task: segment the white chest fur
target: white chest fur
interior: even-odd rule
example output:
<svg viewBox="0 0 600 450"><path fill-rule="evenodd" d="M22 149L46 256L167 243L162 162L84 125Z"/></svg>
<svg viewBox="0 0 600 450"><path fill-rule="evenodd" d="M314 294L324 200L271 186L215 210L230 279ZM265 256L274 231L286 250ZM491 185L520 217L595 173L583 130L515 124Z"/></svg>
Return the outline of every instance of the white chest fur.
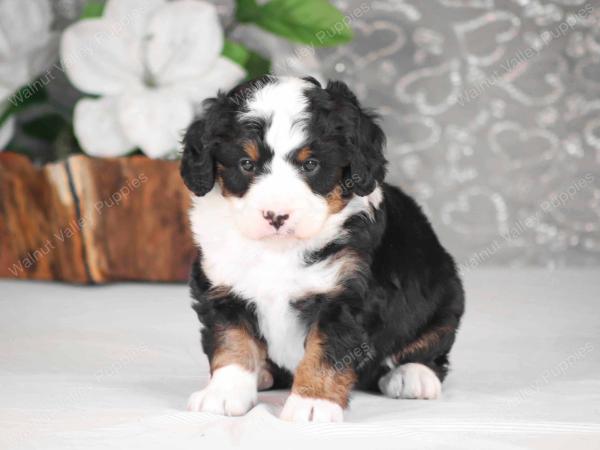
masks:
<svg viewBox="0 0 600 450"><path fill-rule="evenodd" d="M308 248L318 248L323 244L319 242L305 243L282 248L281 242L267 242L252 240L241 235L229 217L226 201L220 194L213 191L204 197L193 199L194 206L190 214L194 236L203 253L202 268L213 285L229 286L234 293L255 304L260 330L267 343L269 357L277 364L293 372L304 354L304 341L307 331L290 302L312 293L329 292L337 286L346 261L342 260L323 261L307 266L302 259ZM341 217L331 224L320 239L327 242L340 233Z"/></svg>
<svg viewBox="0 0 600 450"><path fill-rule="evenodd" d="M239 296L256 305L256 312L261 332L267 343L269 357L277 364L294 372L304 353L304 341L307 331L290 302L312 294L330 292L339 286L343 277L348 275L352 265L351 257L336 257L310 265L305 265L304 258L307 251L318 250L331 241L344 239L343 224L351 216L361 212L371 216L373 209L378 207L382 199L381 189L377 188L369 197L354 197L341 212L329 216L318 235L307 241L288 243L286 249L281 246L285 243L250 239L242 235L232 219L231 206L216 184L212 191L203 197L192 197L193 206L190 212L190 219L195 240L203 252L202 268L213 285L228 287Z"/></svg>

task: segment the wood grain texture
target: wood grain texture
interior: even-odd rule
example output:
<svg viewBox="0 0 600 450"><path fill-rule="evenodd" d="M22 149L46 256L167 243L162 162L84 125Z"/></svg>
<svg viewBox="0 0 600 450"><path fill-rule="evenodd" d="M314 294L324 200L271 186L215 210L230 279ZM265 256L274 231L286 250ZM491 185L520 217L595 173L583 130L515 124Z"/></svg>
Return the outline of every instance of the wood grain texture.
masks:
<svg viewBox="0 0 600 450"><path fill-rule="evenodd" d="M189 195L179 176L178 162L154 160L142 157L97 159L79 155L71 157L65 161L36 168L23 156L7 152L0 154L0 277L67 281L79 283L99 283L121 280L170 281L187 281L189 266L195 252L187 219Z"/></svg>

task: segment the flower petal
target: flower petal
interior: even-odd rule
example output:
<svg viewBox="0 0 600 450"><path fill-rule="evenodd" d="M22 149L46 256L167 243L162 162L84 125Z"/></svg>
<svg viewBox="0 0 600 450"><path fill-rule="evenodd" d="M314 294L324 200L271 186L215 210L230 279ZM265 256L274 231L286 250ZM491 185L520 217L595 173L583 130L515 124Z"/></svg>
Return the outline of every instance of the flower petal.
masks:
<svg viewBox="0 0 600 450"><path fill-rule="evenodd" d="M63 65L70 80L80 90L87 93L101 95L113 95L121 92L128 87L140 85L143 77L143 68L141 58L141 42L124 39L124 31L112 22L101 19L88 19L76 23L65 30L61 43L61 56Z"/></svg>
<svg viewBox="0 0 600 450"><path fill-rule="evenodd" d="M149 16L158 8L166 4L167 0L109 0L104 9L103 18L121 26L134 38L141 40L144 36Z"/></svg>
<svg viewBox="0 0 600 450"><path fill-rule="evenodd" d="M16 57L6 64L0 64L0 102L3 102L11 97L12 94L28 81L28 75L29 75L27 59L25 55L21 55Z"/></svg>
<svg viewBox="0 0 600 450"><path fill-rule="evenodd" d="M48 33L47 40L30 50L27 56L28 60L29 79L28 81L36 77L45 70L49 68L51 64L57 61L60 38L59 40L60 35L58 32Z"/></svg>
<svg viewBox="0 0 600 450"><path fill-rule="evenodd" d="M221 52L223 45L223 33L215 7L203 1L183 0L167 4L154 12L148 24L147 33L149 39L146 56L148 68L158 84L165 84L174 82L179 79L201 75L209 69Z"/></svg>
<svg viewBox="0 0 600 450"><path fill-rule="evenodd" d="M95 99L84 98L78 101L75 108L74 115L74 128L75 134L83 150L90 155L104 157L111 157L123 155L127 153L135 147L126 137L120 127L117 114L117 98L113 97L103 97L105 98Z"/></svg>
<svg viewBox="0 0 600 450"><path fill-rule="evenodd" d="M146 155L155 158L163 156L174 150L178 149L185 129L193 119L193 109L190 102L185 99L181 94L171 89L140 90L129 92L122 96L119 102L119 122L129 140L139 146Z"/></svg>
<svg viewBox="0 0 600 450"><path fill-rule="evenodd" d="M44 41L50 32L50 27L53 20L52 8L49 0L4 0L0 2L0 59L26 51Z"/></svg>
<svg viewBox="0 0 600 450"><path fill-rule="evenodd" d="M50 66L55 60L57 54L58 42L58 34L51 36L51 40L40 44L40 46L23 53L16 55L6 62L0 60L0 102L5 100L18 90L39 76L46 69L51 70Z"/></svg>
<svg viewBox="0 0 600 450"><path fill-rule="evenodd" d="M228 90L233 87L245 77L246 73L242 67L225 57L220 56L208 71L201 76L192 78L188 78L176 83L173 87L195 104L199 104L206 98L215 96L219 90Z"/></svg>
<svg viewBox="0 0 600 450"><path fill-rule="evenodd" d="M38 75L56 59L58 44L58 33L50 31L50 27L53 16L50 5L47 0L34 0L30 2L24 2L16 0L1 0L0 5L0 102L4 99Z"/></svg>
<svg viewBox="0 0 600 450"><path fill-rule="evenodd" d="M0 151L2 151L10 141L14 132L15 122L13 117L9 117L0 127Z"/></svg>

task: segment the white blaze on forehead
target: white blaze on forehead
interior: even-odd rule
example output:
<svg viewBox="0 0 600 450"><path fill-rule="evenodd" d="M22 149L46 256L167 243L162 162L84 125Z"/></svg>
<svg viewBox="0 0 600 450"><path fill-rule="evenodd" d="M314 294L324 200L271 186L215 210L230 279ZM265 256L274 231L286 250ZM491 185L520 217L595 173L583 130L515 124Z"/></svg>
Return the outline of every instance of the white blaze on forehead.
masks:
<svg viewBox="0 0 600 450"><path fill-rule="evenodd" d="M256 194L263 199L268 199L269 206L273 209L284 211L288 210L292 208L297 211L311 211L314 215L323 209L327 210L327 206L323 199L313 194L308 185L300 176L297 169L288 161L283 158L275 156L270 164L270 169L268 173L258 178L255 183L255 188L249 196L248 200L253 201Z"/></svg>
<svg viewBox="0 0 600 450"><path fill-rule="evenodd" d="M283 77L258 89L247 102L248 111L242 114L242 119L261 118L267 121L268 126L265 132L265 142L273 151L276 155L282 157L305 143L307 135L304 126L304 121L307 117L307 111L308 101L305 95L305 90L315 86L303 79Z"/></svg>

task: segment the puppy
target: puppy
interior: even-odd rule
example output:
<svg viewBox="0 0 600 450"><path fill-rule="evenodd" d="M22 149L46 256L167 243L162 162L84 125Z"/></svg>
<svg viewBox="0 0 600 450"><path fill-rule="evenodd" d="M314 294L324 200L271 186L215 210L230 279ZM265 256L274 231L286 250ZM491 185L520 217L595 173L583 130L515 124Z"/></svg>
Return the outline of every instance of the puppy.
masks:
<svg viewBox="0 0 600 450"><path fill-rule="evenodd" d="M441 246L429 222L413 199L397 188L385 183L384 135L373 114L365 110L343 82L330 82L323 88L316 80L270 76L255 80L206 101L203 116L189 127L185 137L180 174L193 196L190 220L199 255L193 265L190 284L196 312L202 324L202 346L210 361L211 378L207 388L191 395L188 409L228 415L244 415L257 401L257 390L292 387L280 417L289 421L341 422L352 388L379 390L389 398L434 399L441 395L441 383L448 371L448 357L464 307L463 288L452 257Z"/></svg>

